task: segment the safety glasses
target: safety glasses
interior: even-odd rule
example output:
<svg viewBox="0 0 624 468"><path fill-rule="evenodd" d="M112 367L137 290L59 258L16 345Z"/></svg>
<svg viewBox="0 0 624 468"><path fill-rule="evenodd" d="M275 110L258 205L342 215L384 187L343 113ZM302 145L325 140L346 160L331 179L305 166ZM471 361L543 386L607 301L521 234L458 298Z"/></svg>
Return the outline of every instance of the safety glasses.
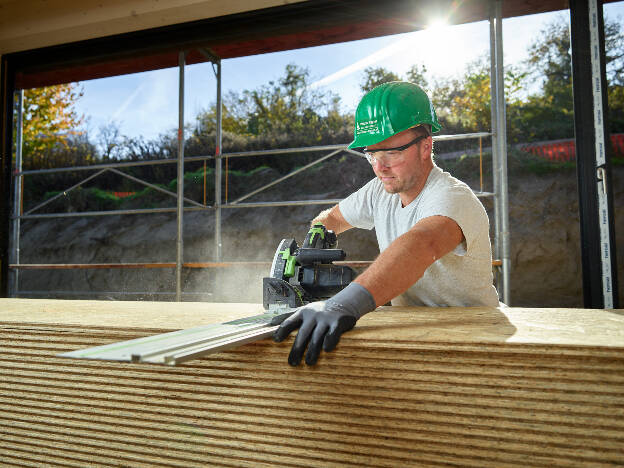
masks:
<svg viewBox="0 0 624 468"><path fill-rule="evenodd" d="M383 148L371 150L367 148L364 150L364 154L370 164L374 165L378 163L385 167L391 167L399 164L404 161L404 151L413 145L426 138L429 135L422 135L402 146L391 148Z"/></svg>

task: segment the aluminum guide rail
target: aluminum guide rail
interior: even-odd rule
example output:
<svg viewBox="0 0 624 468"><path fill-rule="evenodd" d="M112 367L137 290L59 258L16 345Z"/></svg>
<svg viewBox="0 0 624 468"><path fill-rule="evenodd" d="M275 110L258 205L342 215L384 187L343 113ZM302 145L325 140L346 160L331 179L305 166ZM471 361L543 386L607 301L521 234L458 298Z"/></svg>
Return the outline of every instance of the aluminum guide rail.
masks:
<svg viewBox="0 0 624 468"><path fill-rule="evenodd" d="M259 340L269 338L278 327L270 325L271 320L285 309L278 312L269 312L262 314L219 324L213 324L125 341L59 354L59 357L82 359L105 360L140 363L145 363L175 366L183 362Z"/></svg>

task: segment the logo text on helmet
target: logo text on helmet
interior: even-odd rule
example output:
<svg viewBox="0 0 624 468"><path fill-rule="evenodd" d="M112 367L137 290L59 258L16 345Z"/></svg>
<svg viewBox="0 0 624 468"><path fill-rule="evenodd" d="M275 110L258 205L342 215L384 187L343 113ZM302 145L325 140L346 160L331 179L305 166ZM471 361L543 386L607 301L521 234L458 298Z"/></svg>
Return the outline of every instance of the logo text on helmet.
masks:
<svg viewBox="0 0 624 468"><path fill-rule="evenodd" d="M375 133L379 133L379 121L376 119L370 120L365 121L357 122L356 127L356 135L368 133L372 134Z"/></svg>

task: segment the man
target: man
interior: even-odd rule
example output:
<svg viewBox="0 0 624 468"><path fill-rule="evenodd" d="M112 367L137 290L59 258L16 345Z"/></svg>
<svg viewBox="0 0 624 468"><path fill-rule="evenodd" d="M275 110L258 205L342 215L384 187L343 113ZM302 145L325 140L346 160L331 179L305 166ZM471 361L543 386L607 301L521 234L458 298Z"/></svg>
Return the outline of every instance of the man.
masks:
<svg viewBox="0 0 624 468"><path fill-rule="evenodd" d="M390 82L377 87L364 96L356 110L354 140L348 148L365 148L364 152L374 171L376 178L329 210L323 212L312 222L320 222L338 234L353 227L375 229L381 253L370 267L344 289L330 299L301 307L284 321L274 335L275 341L281 341L295 329L300 328L288 359L291 365L298 365L307 346L305 362L309 365L315 364L322 348L326 351L334 350L343 332L350 330L361 316L390 301L395 305L440 306L499 306L498 296L493 284L488 217L482 205L468 186L437 167L432 160L432 133L441 130L435 111L427 94L417 85L406 82Z"/></svg>

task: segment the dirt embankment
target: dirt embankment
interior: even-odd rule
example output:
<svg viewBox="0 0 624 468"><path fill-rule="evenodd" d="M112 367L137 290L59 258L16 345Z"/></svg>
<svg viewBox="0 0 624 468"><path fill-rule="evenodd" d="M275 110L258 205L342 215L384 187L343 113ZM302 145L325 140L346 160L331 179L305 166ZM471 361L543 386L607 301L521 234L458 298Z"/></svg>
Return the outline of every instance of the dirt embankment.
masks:
<svg viewBox="0 0 624 468"><path fill-rule="evenodd" d="M511 276L511 304L516 306L553 307L583 307L577 184L575 170L567 170L545 175L509 173L509 209L512 271ZM22 226L21 263L174 262L176 257L176 220L173 214L158 214L56 219L24 222ZM20 295L26 297L45 297L171 300L175 289L174 269L151 268L147 269L23 270L19 277ZM270 261L280 240L291 236L302 242L310 219L324 207L318 206L223 209L222 222L223 256L225 261ZM269 264L238 267L183 270L184 299L232 302L261 302L261 277L268 274ZM370 178L372 174L366 164L345 164L338 161L308 174L304 174L257 196L253 200L283 200L341 198ZM209 212L185 212L184 221L184 262L209 262L214 260L214 213ZM614 200L621 303L624 279L624 168L618 166L613 173ZM339 246L346 250L350 260L370 260L378 254L374 231L353 230L340 236ZM479 186L478 176L467 176L467 181L474 189ZM271 180L276 175L267 170L259 179ZM492 220L491 201L485 198L484 203Z"/></svg>

